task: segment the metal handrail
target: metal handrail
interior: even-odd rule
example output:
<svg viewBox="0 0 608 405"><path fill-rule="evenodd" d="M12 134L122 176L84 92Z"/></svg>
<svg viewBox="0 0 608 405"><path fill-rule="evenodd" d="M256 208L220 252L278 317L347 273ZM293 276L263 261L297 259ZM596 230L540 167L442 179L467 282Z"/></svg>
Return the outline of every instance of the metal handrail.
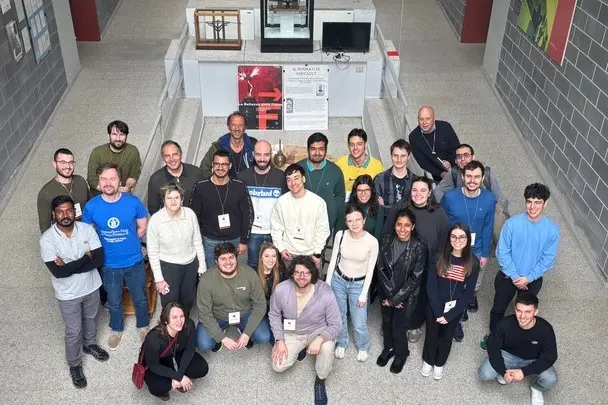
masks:
<svg viewBox="0 0 608 405"><path fill-rule="evenodd" d="M185 48L185 44L188 32L188 23L185 23L180 36L178 46L178 54L168 76L167 81L164 86L159 99L158 106L161 107L165 99L170 84L172 80L178 65L182 66L181 65L182 56Z"/></svg>

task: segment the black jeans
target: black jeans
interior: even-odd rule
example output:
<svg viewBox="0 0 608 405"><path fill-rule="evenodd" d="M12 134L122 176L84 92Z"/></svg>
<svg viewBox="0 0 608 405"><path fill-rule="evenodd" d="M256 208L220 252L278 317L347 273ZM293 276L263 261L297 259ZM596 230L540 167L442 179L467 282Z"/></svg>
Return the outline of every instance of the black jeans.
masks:
<svg viewBox="0 0 608 405"><path fill-rule="evenodd" d="M151 370L147 370L144 379L151 394L158 397L167 394L172 388L172 382L171 378L166 377L155 374ZM200 354L195 352L193 357L189 365L185 371L185 375L192 379L203 378L208 372L208 365L204 358ZM161 364L171 368L173 368L172 359L170 365L161 360ZM179 367L181 361L181 355L176 357L176 361Z"/></svg>
<svg viewBox="0 0 608 405"><path fill-rule="evenodd" d="M170 291L166 295L160 294L161 304L162 307L171 302L177 302L182 305L186 314L188 314L193 306L196 296L199 263L196 257L191 263L184 265L176 264L160 261L161 269L164 280L169 284Z"/></svg>
<svg viewBox="0 0 608 405"><path fill-rule="evenodd" d="M520 290L514 285L512 280L501 271L499 271L494 279L495 295L493 305L490 314L490 331L492 331L494 327L504 316L506 310L516 294L525 293L530 293L534 295L538 294L542 286L542 277L528 284L528 290Z"/></svg>
<svg viewBox="0 0 608 405"><path fill-rule="evenodd" d="M418 295L417 300L417 304L412 315L410 320L408 324L408 330L420 329L425 322L426 318L426 310L429 305L428 301L428 297L426 287L428 275L427 271L425 271L422 276L421 284Z"/></svg>
<svg viewBox="0 0 608 405"><path fill-rule="evenodd" d="M443 325L436 322L436 318L430 306L431 305L427 305L426 312L426 331L422 357L425 362L433 366L442 367L446 362L450 354L454 333L461 316L456 317L447 324Z"/></svg>
<svg viewBox="0 0 608 405"><path fill-rule="evenodd" d="M393 349L396 357L405 358L409 356L409 352L407 336L408 320L406 308L399 309L394 307L389 307L381 305L382 322L383 336L384 350Z"/></svg>

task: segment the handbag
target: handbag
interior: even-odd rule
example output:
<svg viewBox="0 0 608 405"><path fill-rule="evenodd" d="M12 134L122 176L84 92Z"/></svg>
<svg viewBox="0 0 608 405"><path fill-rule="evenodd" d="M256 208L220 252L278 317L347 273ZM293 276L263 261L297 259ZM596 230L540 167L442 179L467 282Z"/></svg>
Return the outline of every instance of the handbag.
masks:
<svg viewBox="0 0 608 405"><path fill-rule="evenodd" d="M145 345L141 351L138 362L134 364L132 372L132 380L134 384L138 390L142 388L144 384L144 378L148 367L143 365L143 360L145 349ZM176 340L178 336L175 336L171 341L165 350L161 353L160 357L163 357L169 351Z"/></svg>

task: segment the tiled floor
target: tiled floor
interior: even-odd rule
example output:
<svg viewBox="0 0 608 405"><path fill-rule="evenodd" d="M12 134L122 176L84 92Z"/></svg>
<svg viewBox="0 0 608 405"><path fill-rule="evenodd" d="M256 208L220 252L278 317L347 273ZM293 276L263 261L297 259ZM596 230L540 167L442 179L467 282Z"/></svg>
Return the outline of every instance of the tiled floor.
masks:
<svg viewBox="0 0 608 405"><path fill-rule="evenodd" d="M105 125L113 119L124 118L132 127L129 141L143 148L156 110L155 104L163 84L163 56L170 39L179 37L186 0L124 0L102 44L80 44L82 72L60 108L18 188L0 218L2 262L0 266L1 310L0 315L0 390L3 404L131 404L160 403L144 391L138 392L130 382L130 370L136 359L138 346L133 317L127 319L123 343L106 364L85 359L89 388L79 391L71 386L64 357L62 324L46 268L39 260L35 197L40 187L52 176L51 155L58 146L69 146L76 154L77 172L83 174L90 149L106 140ZM417 106L426 102L435 106L438 118L451 121L462 140L473 144L478 157L496 170L511 201L511 212L523 210L523 186L541 178L509 124L479 68L484 46L458 44L435 0L406 0L401 52L401 82L411 106L407 114L414 127ZM485 332L492 295L491 278L498 268L492 259L480 296L481 310L465 324L466 341L454 346L442 380L424 379L419 372L422 341L414 345L403 373L395 376L373 364L381 348L378 305L371 308L372 357L364 364L357 364L353 347L348 349L346 358L337 362L327 384L331 404L524 404L529 402L529 390L524 383L504 387L478 382L475 368L484 359L477 342ZM556 268L550 271L541 292L541 312L556 328L560 357L556 365L560 380L555 389L545 395L547 404L604 404L608 370L603 316L608 310L608 296L589 268L584 255L554 204L549 205L548 214L562 226L562 240ZM191 393L171 395L184 404L312 404L314 374L310 358L282 375L275 375L269 364L270 346L256 346L250 352L206 354L211 372ZM398 45L400 2L393 0L375 0L379 21L386 35ZM108 333L106 312L101 313L99 339L105 345Z"/></svg>

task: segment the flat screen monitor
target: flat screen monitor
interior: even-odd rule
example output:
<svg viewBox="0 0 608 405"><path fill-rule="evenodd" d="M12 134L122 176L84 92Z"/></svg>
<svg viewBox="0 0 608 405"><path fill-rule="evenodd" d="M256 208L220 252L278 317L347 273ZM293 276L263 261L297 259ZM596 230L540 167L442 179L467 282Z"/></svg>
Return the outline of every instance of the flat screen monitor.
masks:
<svg viewBox="0 0 608 405"><path fill-rule="evenodd" d="M370 43L371 23L367 22L323 22L322 52L359 52L364 53L369 52Z"/></svg>

